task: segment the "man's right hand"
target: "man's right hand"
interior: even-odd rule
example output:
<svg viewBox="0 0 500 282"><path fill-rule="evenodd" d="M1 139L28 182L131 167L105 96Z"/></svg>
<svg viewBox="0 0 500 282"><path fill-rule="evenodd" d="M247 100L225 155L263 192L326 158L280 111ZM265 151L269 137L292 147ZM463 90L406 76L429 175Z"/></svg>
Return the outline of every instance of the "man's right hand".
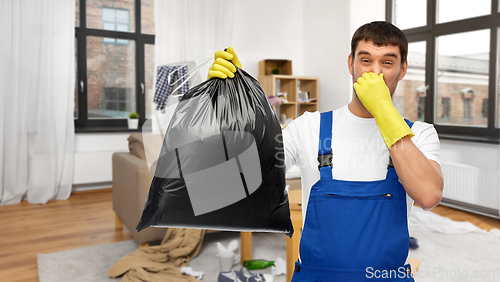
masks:
<svg viewBox="0 0 500 282"><path fill-rule="evenodd" d="M242 69L242 66L232 47L228 47L226 51L217 51L214 56L215 60L211 67L210 66L207 79L210 79L216 77L223 79L225 79L228 77L233 78L236 71L236 66Z"/></svg>

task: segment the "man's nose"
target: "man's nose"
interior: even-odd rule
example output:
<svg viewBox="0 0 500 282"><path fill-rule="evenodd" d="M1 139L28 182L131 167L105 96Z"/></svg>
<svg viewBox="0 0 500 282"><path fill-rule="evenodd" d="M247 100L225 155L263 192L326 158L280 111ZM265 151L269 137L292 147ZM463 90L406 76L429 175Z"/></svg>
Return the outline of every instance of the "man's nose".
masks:
<svg viewBox="0 0 500 282"><path fill-rule="evenodd" d="M371 72L376 73L374 74L380 75L382 72L382 68L378 65L374 65L372 68Z"/></svg>

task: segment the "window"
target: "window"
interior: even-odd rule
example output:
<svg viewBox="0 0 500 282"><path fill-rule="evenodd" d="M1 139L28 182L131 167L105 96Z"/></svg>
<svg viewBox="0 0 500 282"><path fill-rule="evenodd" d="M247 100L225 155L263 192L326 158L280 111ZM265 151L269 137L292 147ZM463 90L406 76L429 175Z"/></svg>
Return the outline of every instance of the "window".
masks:
<svg viewBox="0 0 500 282"><path fill-rule="evenodd" d="M127 10L103 7L102 11L103 13L103 29L116 31L129 32L129 11ZM115 38L103 38L103 43L114 44L127 45L128 40L119 39Z"/></svg>
<svg viewBox="0 0 500 282"><path fill-rule="evenodd" d="M472 99L470 98L464 98L463 101L463 120L466 121L470 121L472 118Z"/></svg>
<svg viewBox="0 0 500 282"><path fill-rule="evenodd" d="M130 96L132 92L130 88L104 88L104 97L103 101L104 107L104 111L101 112L102 115L107 116L115 116L115 113L122 114L124 112L128 112L132 111L131 102Z"/></svg>
<svg viewBox="0 0 500 282"><path fill-rule="evenodd" d="M145 44L145 65L146 69L152 71L146 71L145 76L145 83L146 87L145 94L146 107L145 111L146 115L146 119L153 115L154 108L153 102L154 92L153 85L154 87L153 78L154 74L152 70L154 69L154 45L150 44Z"/></svg>
<svg viewBox="0 0 500 282"><path fill-rule="evenodd" d="M76 0L75 19L75 27L79 27L80 21L80 1L78 0Z"/></svg>
<svg viewBox="0 0 500 282"><path fill-rule="evenodd" d="M75 79L74 96L74 108L73 110L74 114L74 118L77 119L78 117L78 97L79 87L77 86L78 84L78 56L77 49L78 43L77 45L77 40L75 37Z"/></svg>
<svg viewBox="0 0 500 282"><path fill-rule="evenodd" d="M488 99L483 99L482 104L481 111L481 115L483 119L487 119L488 115Z"/></svg>
<svg viewBox="0 0 500 282"><path fill-rule="evenodd" d="M450 139L499 143L500 105L499 43L500 39L499 0L479 0L475 1L457 0L430 0L420 1L386 0L387 19L403 30L409 40L408 61L408 71L406 76L399 84L395 96L404 96L403 116L411 120L423 120L433 124L441 137Z"/></svg>
<svg viewBox="0 0 500 282"><path fill-rule="evenodd" d="M464 19L487 15L491 13L492 0L476 0L472 1L468 0L437 0L437 22L442 23L454 21Z"/></svg>
<svg viewBox="0 0 500 282"><path fill-rule="evenodd" d="M400 115L404 116L404 97L402 96L395 95L393 99L393 102L397 110L400 114Z"/></svg>
<svg viewBox="0 0 500 282"><path fill-rule="evenodd" d="M418 97L418 102L417 115L417 119L420 121L424 121L425 117L425 97Z"/></svg>
<svg viewBox="0 0 500 282"><path fill-rule="evenodd" d="M76 44L75 57L77 64L75 91L75 131L82 132L115 131L128 130L126 119L131 111L137 111L140 116L140 125L145 121L147 99L152 101L152 97L147 97L146 92L150 93L153 86L154 50L154 0L130 0L112 1L90 0L76 0L76 16L75 39ZM143 23L142 17L147 18Z"/></svg>
<svg viewBox="0 0 500 282"><path fill-rule="evenodd" d="M450 118L451 98L442 97L441 107L442 111L441 116L441 121L449 121L450 119Z"/></svg>
<svg viewBox="0 0 500 282"><path fill-rule="evenodd" d="M497 84L496 82L497 88L497 101L496 108L497 108L496 112L497 118L496 127L500 127L500 69L500 55L497 55ZM498 28L497 37L497 54L500 53L500 28ZM500 15L500 0L499 1L499 17ZM488 102L491 103L493 102Z"/></svg>
<svg viewBox="0 0 500 282"><path fill-rule="evenodd" d="M414 0L410 1L406 0L394 0L394 24L398 26L401 29L405 29L423 26L425 26L426 22L426 17L425 17L427 6L427 0Z"/></svg>
<svg viewBox="0 0 500 282"><path fill-rule="evenodd" d="M463 112L462 118L457 114L446 124L453 125L458 125L483 127L487 127L487 121L478 115L474 116L471 109L466 111L466 107L476 107L476 113L480 111L481 104L472 104L472 97L478 97L474 100L481 100L488 97L489 51L489 30L479 30L470 32L458 33L436 37L437 50L437 91L436 99L452 96L464 98L464 107L462 111L459 104L451 108L451 112ZM466 44L463 42L474 42L474 44ZM440 124L440 120L435 120L436 123ZM465 102L466 98L470 100Z"/></svg>
<svg viewBox="0 0 500 282"><path fill-rule="evenodd" d="M149 34L155 34L155 23L154 12L153 13L150 11L154 11L154 4L155 0L141 0L141 29L142 33Z"/></svg>
<svg viewBox="0 0 500 282"><path fill-rule="evenodd" d="M397 108L402 116L410 120L423 120L425 111L425 99L419 99L426 96L427 88L425 84L425 68L426 46L426 42L422 41L423 42L414 42L409 44L408 49L409 49L408 58L409 65L406 76L399 83L394 95L395 95L395 99L401 96L402 100L401 110Z"/></svg>
<svg viewBox="0 0 500 282"><path fill-rule="evenodd" d="M86 27L94 29L101 29L114 31L135 32L135 25L136 21L128 17L135 14L136 4L134 0L107 1L97 0L79 0L82 2L81 6L86 5Z"/></svg>
<svg viewBox="0 0 500 282"><path fill-rule="evenodd" d="M127 42L124 44L105 44L104 38L95 36L87 36L87 79L88 83L87 104L88 119L127 118L128 114L133 111L137 111L136 104L136 78L135 55L136 51L135 41L120 39ZM115 111L108 111L106 104L107 99L115 96L115 93L124 99L129 99L128 104L131 107L120 108ZM128 95L124 96L127 88L129 90ZM114 97L110 100L117 100Z"/></svg>

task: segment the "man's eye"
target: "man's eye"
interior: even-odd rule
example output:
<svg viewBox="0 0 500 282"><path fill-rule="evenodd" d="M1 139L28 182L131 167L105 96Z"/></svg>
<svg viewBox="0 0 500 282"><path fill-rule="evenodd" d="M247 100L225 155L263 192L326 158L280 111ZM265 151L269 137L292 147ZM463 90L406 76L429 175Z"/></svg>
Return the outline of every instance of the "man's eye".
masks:
<svg viewBox="0 0 500 282"><path fill-rule="evenodd" d="M387 61L383 63L387 65L391 65L394 64L390 61Z"/></svg>
<svg viewBox="0 0 500 282"><path fill-rule="evenodd" d="M369 60L367 59L361 59L361 62L365 63L369 63Z"/></svg>

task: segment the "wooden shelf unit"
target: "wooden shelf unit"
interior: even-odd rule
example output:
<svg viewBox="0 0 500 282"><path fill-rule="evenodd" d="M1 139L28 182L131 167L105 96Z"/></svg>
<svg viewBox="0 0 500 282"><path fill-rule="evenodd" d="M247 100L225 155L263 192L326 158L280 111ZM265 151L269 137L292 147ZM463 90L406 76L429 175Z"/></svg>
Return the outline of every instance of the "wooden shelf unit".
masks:
<svg viewBox="0 0 500 282"><path fill-rule="evenodd" d="M277 80L280 84L279 92L286 92L288 101L278 106L275 106L275 112L280 115L285 113L286 117L294 119L302 114L306 111L313 112L319 110L319 78L315 77L298 76L290 75L259 75L258 79L266 95L270 95L277 96L276 89ZM298 93L297 86L300 85L300 92L309 92L309 99L317 99L313 102L298 102ZM278 116L278 120L282 117Z"/></svg>
<svg viewBox="0 0 500 282"><path fill-rule="evenodd" d="M292 75L292 63L290 60L278 59L267 59L265 60L259 61L259 75L272 75L272 69L276 68L281 72L278 74L285 75Z"/></svg>

